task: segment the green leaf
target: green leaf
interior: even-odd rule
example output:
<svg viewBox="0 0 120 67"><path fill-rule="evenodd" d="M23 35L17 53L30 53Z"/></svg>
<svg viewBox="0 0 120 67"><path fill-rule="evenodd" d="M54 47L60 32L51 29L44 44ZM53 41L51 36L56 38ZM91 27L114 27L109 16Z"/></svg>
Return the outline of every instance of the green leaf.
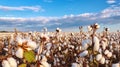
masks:
<svg viewBox="0 0 120 67"><path fill-rule="evenodd" d="M17 67L26 67L28 65L24 64L21 64Z"/></svg>
<svg viewBox="0 0 120 67"><path fill-rule="evenodd" d="M35 61L35 53L32 51L25 51L23 55L26 61L30 63Z"/></svg>

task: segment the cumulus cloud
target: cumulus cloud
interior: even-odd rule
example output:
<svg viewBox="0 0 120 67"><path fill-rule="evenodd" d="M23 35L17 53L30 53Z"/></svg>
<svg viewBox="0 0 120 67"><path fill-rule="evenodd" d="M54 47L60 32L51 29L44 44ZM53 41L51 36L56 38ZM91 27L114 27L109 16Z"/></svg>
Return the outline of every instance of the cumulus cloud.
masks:
<svg viewBox="0 0 120 67"><path fill-rule="evenodd" d="M12 10L22 11L29 10L37 12L40 11L44 11L44 9L40 6L20 6L16 7L10 6L6 6L0 5L0 10L6 10L11 11L9 10L13 11Z"/></svg>
<svg viewBox="0 0 120 67"><path fill-rule="evenodd" d="M112 4L116 2L115 0L107 0L107 2L108 4Z"/></svg>

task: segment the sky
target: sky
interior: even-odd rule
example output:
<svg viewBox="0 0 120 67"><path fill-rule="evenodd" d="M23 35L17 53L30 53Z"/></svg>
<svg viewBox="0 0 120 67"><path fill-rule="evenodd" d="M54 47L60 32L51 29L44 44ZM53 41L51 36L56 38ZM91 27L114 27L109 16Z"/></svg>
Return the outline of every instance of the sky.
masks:
<svg viewBox="0 0 120 67"><path fill-rule="evenodd" d="M45 27L49 28L48 29L48 31L53 31L58 27L62 29L64 31L68 31L72 32L75 31L79 31L79 26L83 26L85 27L92 24L96 23L100 24L100 30L103 30L104 27L108 27L112 31L120 30L120 0L0 0L0 30L3 31L3 30L8 31L13 31L14 29L15 28L19 30L20 31L40 31Z"/></svg>

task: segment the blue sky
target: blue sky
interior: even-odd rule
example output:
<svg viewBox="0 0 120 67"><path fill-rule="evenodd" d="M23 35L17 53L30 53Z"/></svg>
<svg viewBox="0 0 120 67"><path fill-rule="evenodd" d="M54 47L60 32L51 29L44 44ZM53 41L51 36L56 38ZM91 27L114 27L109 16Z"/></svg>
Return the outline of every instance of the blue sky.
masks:
<svg viewBox="0 0 120 67"><path fill-rule="evenodd" d="M40 30L44 27L47 27L48 29L48 30L52 31L59 27L63 29L63 31L78 31L78 27L81 26L86 26L92 24L96 22L103 26L101 26L101 30L105 26L110 28L112 32L114 29L114 31L118 29L119 31L120 29L120 0L1 0L0 3L0 30L6 30L10 31L15 29L13 28L16 28L21 31L31 31L29 30L36 31L42 31Z"/></svg>

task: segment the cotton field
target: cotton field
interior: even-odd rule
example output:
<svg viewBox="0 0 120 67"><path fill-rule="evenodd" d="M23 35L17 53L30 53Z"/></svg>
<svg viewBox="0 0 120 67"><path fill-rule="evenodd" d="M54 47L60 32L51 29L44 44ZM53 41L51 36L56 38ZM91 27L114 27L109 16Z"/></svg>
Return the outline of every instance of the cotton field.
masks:
<svg viewBox="0 0 120 67"><path fill-rule="evenodd" d="M6 36L0 36L0 67L120 67L120 33L119 31L115 32L109 32L111 31L107 28L105 28L104 27L103 32L98 33L97 31L100 27L101 26L97 24L97 23L89 26L88 27L88 31L84 32L82 28L84 27L79 27L80 31L79 33L73 33L61 32L63 31L59 28L56 29L55 32L49 32L48 33L47 28L42 29L45 31L43 32L18 32L16 29L15 32L10 34Z"/></svg>

